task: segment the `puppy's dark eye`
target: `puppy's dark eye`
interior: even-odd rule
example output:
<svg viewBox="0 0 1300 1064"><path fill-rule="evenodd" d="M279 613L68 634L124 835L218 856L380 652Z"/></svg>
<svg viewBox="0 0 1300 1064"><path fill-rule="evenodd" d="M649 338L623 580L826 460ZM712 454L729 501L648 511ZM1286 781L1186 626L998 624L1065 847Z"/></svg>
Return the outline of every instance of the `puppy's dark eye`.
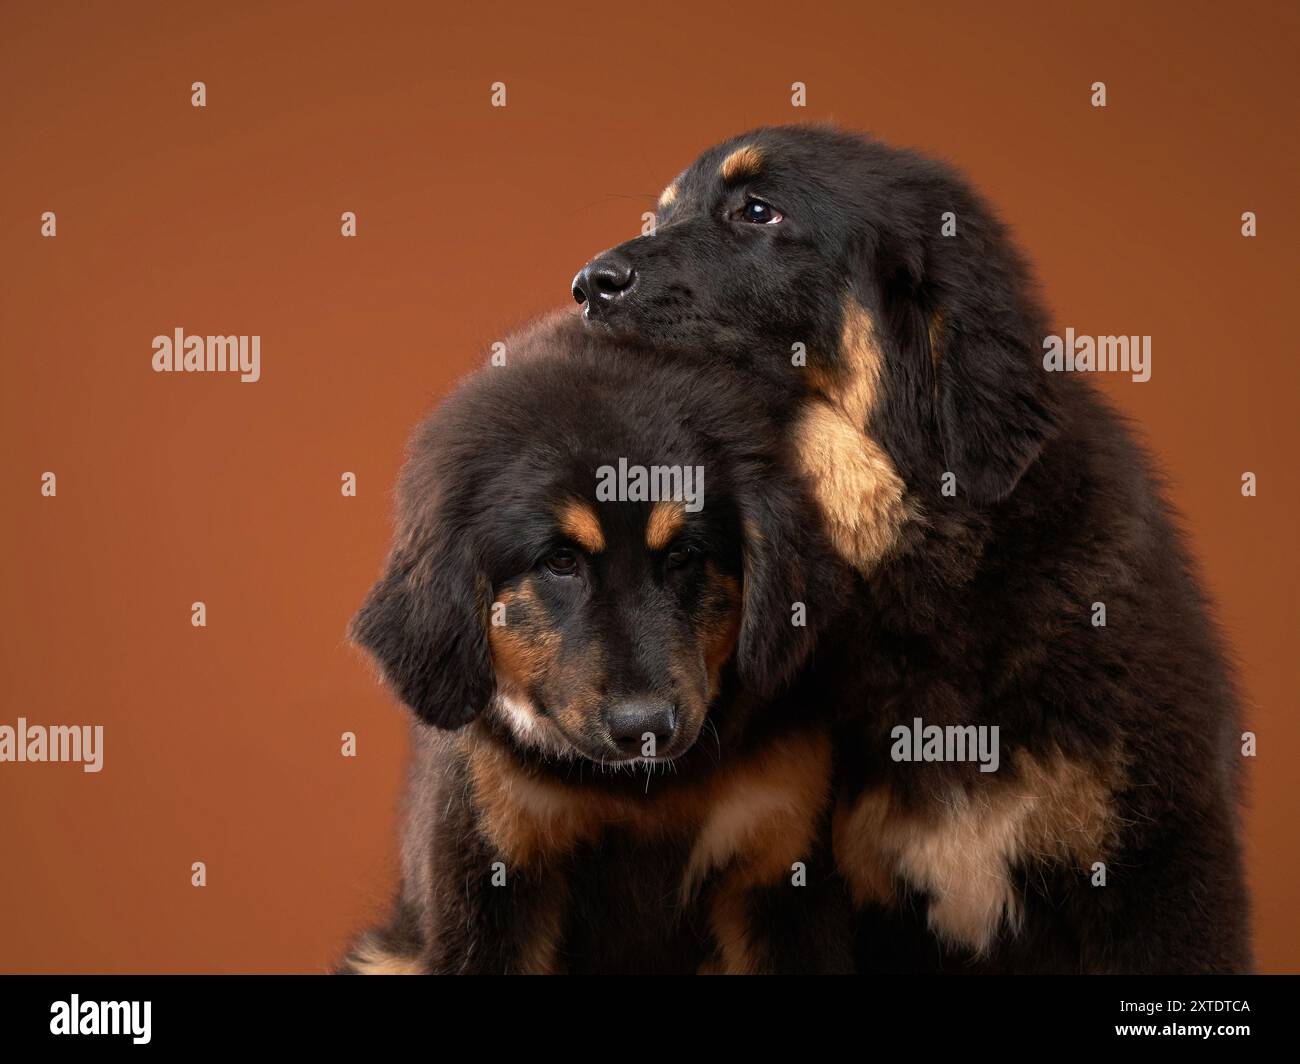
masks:
<svg viewBox="0 0 1300 1064"><path fill-rule="evenodd" d="M666 564L671 569L681 568L693 562L699 555L695 548L687 546L676 546L666 555Z"/></svg>
<svg viewBox="0 0 1300 1064"><path fill-rule="evenodd" d="M554 551L544 559L544 565L552 574L563 577L572 576L577 572L578 566L577 557L573 551L566 549L559 549Z"/></svg>
<svg viewBox="0 0 1300 1064"><path fill-rule="evenodd" d="M738 220L753 224L769 225L778 223L783 220L783 215L770 205L760 200L750 198L736 214Z"/></svg>

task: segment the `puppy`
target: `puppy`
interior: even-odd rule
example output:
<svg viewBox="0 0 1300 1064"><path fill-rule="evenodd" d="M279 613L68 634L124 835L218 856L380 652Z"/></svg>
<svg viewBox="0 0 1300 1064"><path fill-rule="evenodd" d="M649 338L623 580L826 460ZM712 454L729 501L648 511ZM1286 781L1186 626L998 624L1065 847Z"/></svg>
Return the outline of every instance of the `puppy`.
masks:
<svg viewBox="0 0 1300 1064"><path fill-rule="evenodd" d="M832 757L826 703L798 681L807 654L844 593L845 575L822 538L802 478L785 464L781 407L758 404L742 378L592 337L571 314L550 319L508 342L508 367L486 368L460 388L417 432L400 485L397 533L388 566L354 621L353 632L417 719L400 899L391 925L362 937L341 970L362 973L737 972L846 970L852 966L851 900L829 854Z"/></svg>
<svg viewBox="0 0 1300 1064"><path fill-rule="evenodd" d="M588 263L574 279L573 292L590 326L684 352L707 352L778 388L798 390L807 398L790 435L795 453L817 487L828 532L843 556L867 574L896 547L904 526L918 515L908 485L952 473L962 497L989 504L1008 495L1056 424L1056 392L1037 367L1045 323L1030 293L1025 268L990 210L962 183L940 164L830 129L791 127L756 130L706 151L660 196L655 234L619 245ZM943 236L945 214L956 218L957 236Z"/></svg>
<svg viewBox="0 0 1300 1064"><path fill-rule="evenodd" d="M598 255L574 279L573 292L591 329L730 368L758 393L793 398L785 433L795 465L806 473L834 551L863 576L848 612L823 632L814 669L835 710L834 855L860 910L859 966L865 970L1240 972L1251 964L1237 809L1241 735L1236 696L1209 610L1148 460L1119 419L1079 375L1047 372L1041 359L1047 327L1022 260L987 205L946 166L831 128L758 129L707 150L660 196L656 232ZM927 727L966 746L997 737L998 769L987 772L949 747L923 748Z"/></svg>

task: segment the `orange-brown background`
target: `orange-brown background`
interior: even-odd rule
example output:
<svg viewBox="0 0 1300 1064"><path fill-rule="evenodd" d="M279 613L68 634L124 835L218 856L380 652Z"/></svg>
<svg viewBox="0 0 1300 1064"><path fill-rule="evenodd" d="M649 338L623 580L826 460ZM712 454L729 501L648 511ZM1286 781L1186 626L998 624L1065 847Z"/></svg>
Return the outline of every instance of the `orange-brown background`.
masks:
<svg viewBox="0 0 1300 1064"><path fill-rule="evenodd" d="M1164 465L1240 664L1248 724L1260 733L1260 757L1250 763L1249 859L1260 967L1300 970L1296 564L1297 359L1294 341L1297 15L1293 4L1082 4L1071 14L1040 4L570 4L531 14L534 5L66 4L44 1L0 6L0 495L4 507L0 722L105 724L105 771L93 776L71 765L0 765L0 971L321 971L353 931L381 909L392 886L406 741L404 719L342 634L387 549L392 483L410 426L512 326L567 299L568 278L591 253L634 234L661 187L702 147L757 123L830 119L950 158L996 202L1034 261L1060 327L1154 336L1151 383L1100 382L1141 427ZM151 372L151 338L174 329L262 335L262 382ZM359 237L339 236L342 211L359 213ZM489 108L489 85L507 82L508 108ZM1258 212L1259 237L1238 235L1243 210ZM1109 107L1088 106L1092 81L1107 82ZM343 730L360 736L357 760L338 753ZM789 107L793 80L808 83L808 108ZM340 497L342 471L359 474L359 497ZM1240 496L1241 471L1258 473L1259 497ZM39 237L44 210L58 213L58 237ZM57 472L58 498L40 497L39 476ZM208 628L189 625L194 600L208 603ZM208 84L207 109L189 106L194 80ZM207 862L209 886L189 885L194 860Z"/></svg>

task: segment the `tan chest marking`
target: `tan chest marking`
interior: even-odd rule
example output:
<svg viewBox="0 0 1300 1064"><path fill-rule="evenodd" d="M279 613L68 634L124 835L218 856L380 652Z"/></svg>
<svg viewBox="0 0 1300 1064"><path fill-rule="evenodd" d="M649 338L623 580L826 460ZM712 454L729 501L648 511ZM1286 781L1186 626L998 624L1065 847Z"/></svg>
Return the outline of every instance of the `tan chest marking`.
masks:
<svg viewBox="0 0 1300 1064"><path fill-rule="evenodd" d="M757 887L772 886L790 878L793 864L810 856L820 822L829 801L831 765L830 738L823 733L810 733L787 739L737 769L713 789L707 815L698 831L681 887L683 904L693 898L710 872L721 873L709 900L708 919L719 957L707 970L734 974L757 974L767 968L760 931L751 920L752 891Z"/></svg>
<svg viewBox="0 0 1300 1064"><path fill-rule="evenodd" d="M1041 760L1018 755L1015 778L948 795L921 809L903 809L885 788L867 792L851 806L837 808L832 829L836 860L859 902L892 903L897 877L930 897L929 924L938 935L982 953L1003 927L1015 932L1022 917L1022 902L1011 874L1015 865L1035 861L1076 863L1082 868L1102 858L1113 824L1111 785L1093 770L1057 755Z"/></svg>
<svg viewBox="0 0 1300 1064"><path fill-rule="evenodd" d="M762 971L762 951L750 919L750 893L755 887L776 885L791 875L794 862L808 859L830 796L831 752L829 738L825 733L807 733L786 737L696 787L676 789L657 800L618 798L536 777L520 768L505 751L488 742L464 740L481 829L510 864L544 872L548 859L566 854L582 843L595 841L606 827L621 825L647 836L687 832L695 838L678 892L683 906L695 898L706 878L717 872L718 880L707 905L722 970L737 973ZM535 937L524 954L525 971L554 971L565 911L565 884L557 883L552 893L556 904L538 917Z"/></svg>
<svg viewBox="0 0 1300 1064"><path fill-rule="evenodd" d="M809 732L783 740L729 772L711 788L681 887L683 898L692 898L709 872L731 866L739 878L735 885L745 887L775 882L790 874L791 864L809 856L819 820L829 801L831 759L829 737L823 733Z"/></svg>
<svg viewBox="0 0 1300 1064"><path fill-rule="evenodd" d="M480 825L495 847L511 862L525 868L551 856L567 854L583 842L594 841L606 826L623 826L651 835L673 832L692 833L695 839L682 886L683 896L690 897L707 874L740 858L746 880L757 883L785 875L791 863L809 854L818 820L828 804L830 783L830 743L824 732L791 736L723 771L697 787L677 788L657 800L616 797L538 777L522 769L506 751L491 742L464 740Z"/></svg>
<svg viewBox="0 0 1300 1064"><path fill-rule="evenodd" d="M522 770L512 757L494 743L467 739L469 774L476 801L480 829L510 864L522 868L532 867L552 854L567 854L582 842L594 840L608 818L618 814L598 794L578 801L572 789Z"/></svg>

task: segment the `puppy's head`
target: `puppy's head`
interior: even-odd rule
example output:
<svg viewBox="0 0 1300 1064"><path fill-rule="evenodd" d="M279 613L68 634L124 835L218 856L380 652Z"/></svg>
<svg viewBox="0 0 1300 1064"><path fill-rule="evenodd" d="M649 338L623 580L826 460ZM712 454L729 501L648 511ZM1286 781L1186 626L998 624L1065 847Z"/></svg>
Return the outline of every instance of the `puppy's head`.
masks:
<svg viewBox="0 0 1300 1064"><path fill-rule="evenodd" d="M659 201L655 233L604 251L577 273L572 289L589 327L679 350L718 353L743 366L802 380L811 391L849 393L848 413L869 420L902 472L928 475L937 460L956 474L962 494L982 504L1008 495L1055 428L1053 397L1040 362L1044 329L1022 264L999 221L961 179L942 164L866 139L824 127L775 127L756 130L709 149L666 188ZM803 349L807 365L791 356Z"/></svg>
<svg viewBox="0 0 1300 1064"><path fill-rule="evenodd" d="M401 485L398 536L388 567L353 623L353 637L373 654L401 698L427 723L454 729L486 711L490 725L543 756L611 762L672 760L692 747L725 685L735 676L760 693L771 693L791 678L833 606L836 586L795 481L780 470L774 429L727 375L715 379L680 364L660 364L589 334L571 318L547 323L508 343L510 367L483 370L418 432Z"/></svg>

